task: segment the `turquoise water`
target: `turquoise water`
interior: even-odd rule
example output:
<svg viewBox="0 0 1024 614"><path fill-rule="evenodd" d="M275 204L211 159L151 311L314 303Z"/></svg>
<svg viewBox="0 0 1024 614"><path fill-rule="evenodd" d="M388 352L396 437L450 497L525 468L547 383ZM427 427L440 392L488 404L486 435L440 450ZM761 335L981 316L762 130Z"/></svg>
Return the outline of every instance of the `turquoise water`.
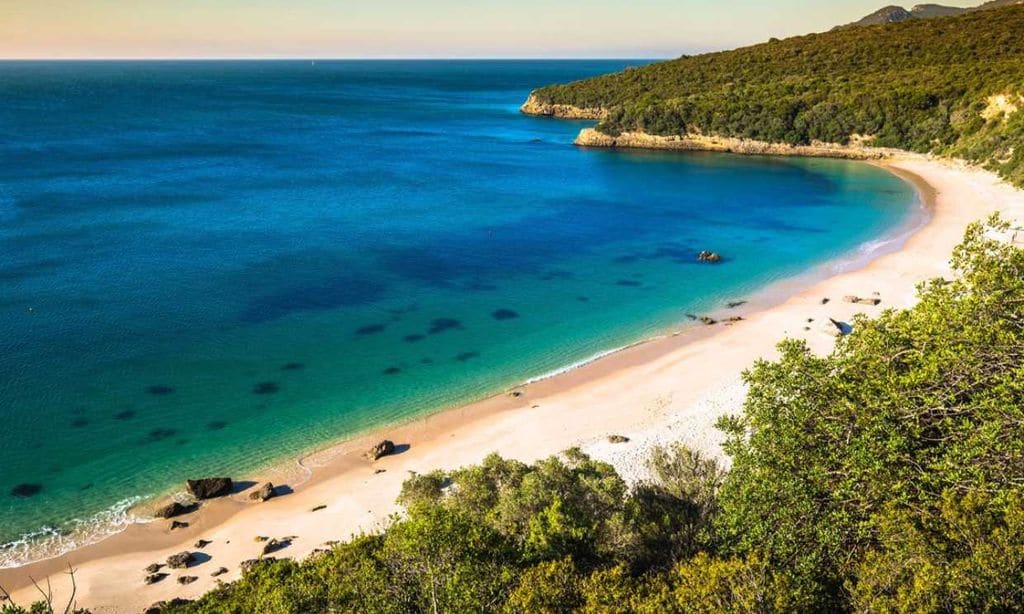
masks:
<svg viewBox="0 0 1024 614"><path fill-rule="evenodd" d="M24 535L45 539L106 519L116 503L165 492L190 476L209 473L239 474L376 424L467 401L639 339L778 280L853 251L904 222L916 203L912 187L876 168L852 162L577 150L570 144L583 123L523 117L516 108L533 87L616 70L633 63L620 61L532 62L400 62L0 63L0 421L0 543L19 543L0 553L0 564L24 557ZM727 257L719 266L698 265L694 255L709 248Z"/></svg>

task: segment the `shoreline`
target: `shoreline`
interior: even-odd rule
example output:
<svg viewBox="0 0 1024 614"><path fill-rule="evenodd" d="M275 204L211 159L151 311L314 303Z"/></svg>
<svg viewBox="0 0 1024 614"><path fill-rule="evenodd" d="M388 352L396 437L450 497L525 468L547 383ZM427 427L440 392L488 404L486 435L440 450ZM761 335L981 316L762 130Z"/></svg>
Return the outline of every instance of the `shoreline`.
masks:
<svg viewBox="0 0 1024 614"><path fill-rule="evenodd" d="M855 313L877 314L884 308L912 305L915 282L946 273L951 249L959 241L966 223L986 217L992 210L1007 210L1012 217L1024 216L1023 194L983 171L909 155L877 163L912 183L931 206L931 216L870 255L870 262L849 261L847 270L832 270L828 261L807 273L773 283L748 299L748 303L728 313L748 318L732 326L690 327L635 344L516 388L523 396L504 394L385 427L301 457L296 463L312 471L308 480L293 485L294 493L258 505L247 502L246 493L205 504L200 512L181 517L192 526L171 533L162 522L131 525L125 531L61 556L20 567L0 570L0 583L23 605L33 597L29 574L38 580L51 575L57 595L67 587L67 562L78 568L79 604L96 612L137 610L160 599L196 596L216 586L209 573L222 565L231 570L221 578L237 579L239 562L259 555L254 535L300 536L281 556L303 557L327 541L380 527L397 508L393 501L407 472L456 467L477 462L492 451L529 462L579 444L595 457L612 461L625 477L639 475L637 465L646 450L659 442L678 440L719 457L714 420L722 411L735 411L743 391L737 375L759 357L771 358L775 344L787 335L806 338L814 351L829 351L834 339L820 327L827 316L845 321ZM169 578L152 586L142 585L143 567L190 546L199 537L214 541L205 551L213 559L189 572L201 579L182 587ZM383 436L412 448L371 465L359 455ZM882 304L877 307L841 303L843 294L871 295L880 291ZM632 442L614 447L603 439L612 434L629 435ZM322 512L309 511L316 505L328 505Z"/></svg>

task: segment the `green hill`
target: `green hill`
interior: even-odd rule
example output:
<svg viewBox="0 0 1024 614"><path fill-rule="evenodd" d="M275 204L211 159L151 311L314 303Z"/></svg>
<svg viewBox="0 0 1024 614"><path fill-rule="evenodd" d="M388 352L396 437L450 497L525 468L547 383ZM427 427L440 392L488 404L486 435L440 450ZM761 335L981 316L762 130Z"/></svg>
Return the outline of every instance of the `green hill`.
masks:
<svg viewBox="0 0 1024 614"><path fill-rule="evenodd" d="M534 103L604 110L598 130L613 135L627 130L657 135L708 134L805 145L814 141L847 144L853 135L871 136L871 145L958 157L987 166L1018 185L1024 185L1024 115L1016 110L1024 107L1024 5L1014 5L949 17L847 29L778 40L730 51L680 58L577 82L540 88L531 95Z"/></svg>

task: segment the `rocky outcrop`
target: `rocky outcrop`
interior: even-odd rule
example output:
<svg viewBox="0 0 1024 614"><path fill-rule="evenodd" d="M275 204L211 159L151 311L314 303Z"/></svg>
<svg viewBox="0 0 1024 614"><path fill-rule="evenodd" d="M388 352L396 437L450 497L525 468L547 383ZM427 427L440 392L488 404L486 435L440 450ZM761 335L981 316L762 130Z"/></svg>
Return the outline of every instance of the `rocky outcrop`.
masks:
<svg viewBox="0 0 1024 614"><path fill-rule="evenodd" d="M233 487L233 483L231 479L226 477L214 477L192 480L187 480L186 485L189 492L197 499L201 500L214 498L231 494Z"/></svg>
<svg viewBox="0 0 1024 614"><path fill-rule="evenodd" d="M535 94L531 93L527 100L520 108L521 112L528 115L555 117L567 119L592 119L599 120L607 117L607 110L599 108L583 108L565 104L556 104L540 101Z"/></svg>
<svg viewBox="0 0 1024 614"><path fill-rule="evenodd" d="M708 263L717 263L721 262L721 256L717 253L709 251L702 251L698 254L697 258L699 262Z"/></svg>
<svg viewBox="0 0 1024 614"><path fill-rule="evenodd" d="M250 494L249 497L252 500L257 500L263 502L267 501L275 496L274 485L268 481L258 489Z"/></svg>
<svg viewBox="0 0 1024 614"><path fill-rule="evenodd" d="M842 145L816 142L809 145L793 145L727 137L708 136L696 134L672 136L660 136L637 132L625 132L617 136L605 134L593 128L586 128L581 131L575 142L577 146L592 147L692 151L709 151L750 155L766 155L820 157L859 160L876 160L888 158L900 153L898 150L868 147L860 145Z"/></svg>
<svg viewBox="0 0 1024 614"><path fill-rule="evenodd" d="M168 557L166 563L169 568L174 569L187 568L190 563L194 562L195 558L191 552L187 551L184 551Z"/></svg>
<svg viewBox="0 0 1024 614"><path fill-rule="evenodd" d="M188 513L194 510L194 506L188 506L176 501L172 501L154 511L153 515L158 518L162 518L166 519Z"/></svg>
<svg viewBox="0 0 1024 614"><path fill-rule="evenodd" d="M366 458L372 461L375 461L382 457L389 455L394 454L395 450L395 444L389 440L383 440L365 453Z"/></svg>

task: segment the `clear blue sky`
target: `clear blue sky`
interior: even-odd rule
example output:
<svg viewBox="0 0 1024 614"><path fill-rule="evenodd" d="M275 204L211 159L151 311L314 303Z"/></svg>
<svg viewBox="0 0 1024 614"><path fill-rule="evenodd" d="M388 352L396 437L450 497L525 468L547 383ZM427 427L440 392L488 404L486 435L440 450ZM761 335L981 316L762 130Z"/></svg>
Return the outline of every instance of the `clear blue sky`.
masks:
<svg viewBox="0 0 1024 614"><path fill-rule="evenodd" d="M834 25L852 21L886 4L883 0L335 0L0 0L0 58L46 57L670 57L685 53L721 49L783 36L825 30ZM949 5L968 6L981 2L950 0Z"/></svg>

